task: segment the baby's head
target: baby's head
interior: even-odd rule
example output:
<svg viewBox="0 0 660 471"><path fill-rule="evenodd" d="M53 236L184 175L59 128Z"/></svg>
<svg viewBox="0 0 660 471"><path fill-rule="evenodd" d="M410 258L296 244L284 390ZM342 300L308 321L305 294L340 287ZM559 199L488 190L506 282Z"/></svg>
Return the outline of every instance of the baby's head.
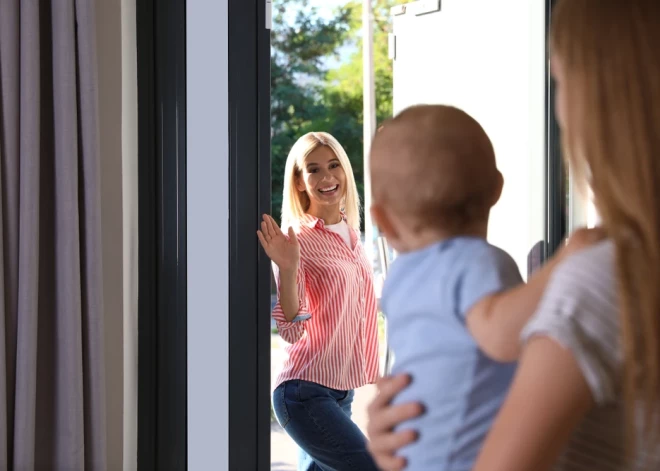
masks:
<svg viewBox="0 0 660 471"><path fill-rule="evenodd" d="M374 220L393 247L402 252L413 250L446 238L460 235L486 237L490 209L499 200L504 180L496 165L493 147L481 125L465 112L453 107L438 105L420 105L405 109L381 128L377 133L371 146L370 167L373 203L371 209Z"/></svg>

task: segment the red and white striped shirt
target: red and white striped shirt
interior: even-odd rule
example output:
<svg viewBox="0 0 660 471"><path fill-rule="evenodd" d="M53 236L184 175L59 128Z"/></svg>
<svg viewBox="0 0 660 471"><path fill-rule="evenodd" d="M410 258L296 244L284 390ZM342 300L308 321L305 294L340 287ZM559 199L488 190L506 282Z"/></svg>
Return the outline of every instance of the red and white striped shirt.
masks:
<svg viewBox="0 0 660 471"><path fill-rule="evenodd" d="M374 290L371 266L355 230L350 230L352 248L348 247L340 235L325 228L323 221L307 214L296 231L300 247L300 260L297 282L300 308L297 316L292 323L286 320L279 301L279 272L277 266L273 265L278 291L278 301L272 313L277 325L280 336L290 344L285 347L286 357L273 388L285 381L299 379L314 382L333 389L342 390L351 390L377 381L379 364L377 325L377 304Z"/></svg>

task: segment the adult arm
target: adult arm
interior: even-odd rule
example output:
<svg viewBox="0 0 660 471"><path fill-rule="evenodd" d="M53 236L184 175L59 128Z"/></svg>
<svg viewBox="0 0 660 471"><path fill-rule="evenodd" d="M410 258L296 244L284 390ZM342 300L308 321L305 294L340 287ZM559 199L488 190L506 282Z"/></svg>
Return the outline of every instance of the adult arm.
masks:
<svg viewBox="0 0 660 471"><path fill-rule="evenodd" d="M528 343L522 355L515 378L508 396L484 444L473 471L548 471L558 457L574 430L594 403L589 387L572 353L548 337L536 337Z"/></svg>
<svg viewBox="0 0 660 471"><path fill-rule="evenodd" d="M299 340L304 335L304 321L310 318L306 303L306 295L304 266L300 259L300 246L295 233L291 227L288 231L288 237L282 232L271 216L264 215L261 230L257 232L259 240L266 253L273 262L273 270L277 286L277 303L273 310L272 315L277 324L280 335L286 342L293 343Z"/></svg>
<svg viewBox="0 0 660 471"><path fill-rule="evenodd" d="M279 271L275 265L274 270L275 276L278 287L278 302L281 309L281 313L284 319L279 319L291 323L300 312L300 299L304 299L305 291L304 276L300 273L300 269L297 267L293 269L285 271Z"/></svg>
<svg viewBox="0 0 660 471"><path fill-rule="evenodd" d="M617 387L621 363L621 355L618 340L618 306L616 292L613 243L606 242L570 257L557 268L551 279L535 314L523 330L521 337L524 346L521 360L508 396L485 442L473 471L545 471L551 468L580 422L592 407L607 407L617 400Z"/></svg>
<svg viewBox="0 0 660 471"><path fill-rule="evenodd" d="M306 286L304 270L302 266L297 269L295 273L289 273L281 274L276 264L273 264L273 270L278 290L278 300L272 312L272 316L276 323L279 334L287 343L294 343L301 339L305 332L305 325L307 321L311 316L308 311L306 299Z"/></svg>

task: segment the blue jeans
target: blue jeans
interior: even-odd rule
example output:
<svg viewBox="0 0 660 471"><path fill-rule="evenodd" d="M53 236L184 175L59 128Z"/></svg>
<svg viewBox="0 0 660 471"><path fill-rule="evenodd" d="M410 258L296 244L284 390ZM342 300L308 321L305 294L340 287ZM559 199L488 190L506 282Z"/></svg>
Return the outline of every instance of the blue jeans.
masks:
<svg viewBox="0 0 660 471"><path fill-rule="evenodd" d="M334 390L315 383L301 380L289 380L277 387L273 393L273 408L279 423L300 448L298 471L377 471L378 469L366 448L367 440L355 423L351 419L351 408L354 392Z"/></svg>

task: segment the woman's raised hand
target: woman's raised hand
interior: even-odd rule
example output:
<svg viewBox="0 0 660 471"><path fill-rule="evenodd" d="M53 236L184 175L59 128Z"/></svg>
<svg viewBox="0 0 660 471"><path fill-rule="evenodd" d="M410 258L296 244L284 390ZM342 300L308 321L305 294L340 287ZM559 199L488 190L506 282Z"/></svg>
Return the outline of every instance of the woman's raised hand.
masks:
<svg viewBox="0 0 660 471"><path fill-rule="evenodd" d="M280 229L272 217L268 215L264 215L261 225L261 230L257 231L258 238L268 257L279 267L280 271L285 271L297 269L300 257L300 247L293 229L290 227L288 231L288 238Z"/></svg>

